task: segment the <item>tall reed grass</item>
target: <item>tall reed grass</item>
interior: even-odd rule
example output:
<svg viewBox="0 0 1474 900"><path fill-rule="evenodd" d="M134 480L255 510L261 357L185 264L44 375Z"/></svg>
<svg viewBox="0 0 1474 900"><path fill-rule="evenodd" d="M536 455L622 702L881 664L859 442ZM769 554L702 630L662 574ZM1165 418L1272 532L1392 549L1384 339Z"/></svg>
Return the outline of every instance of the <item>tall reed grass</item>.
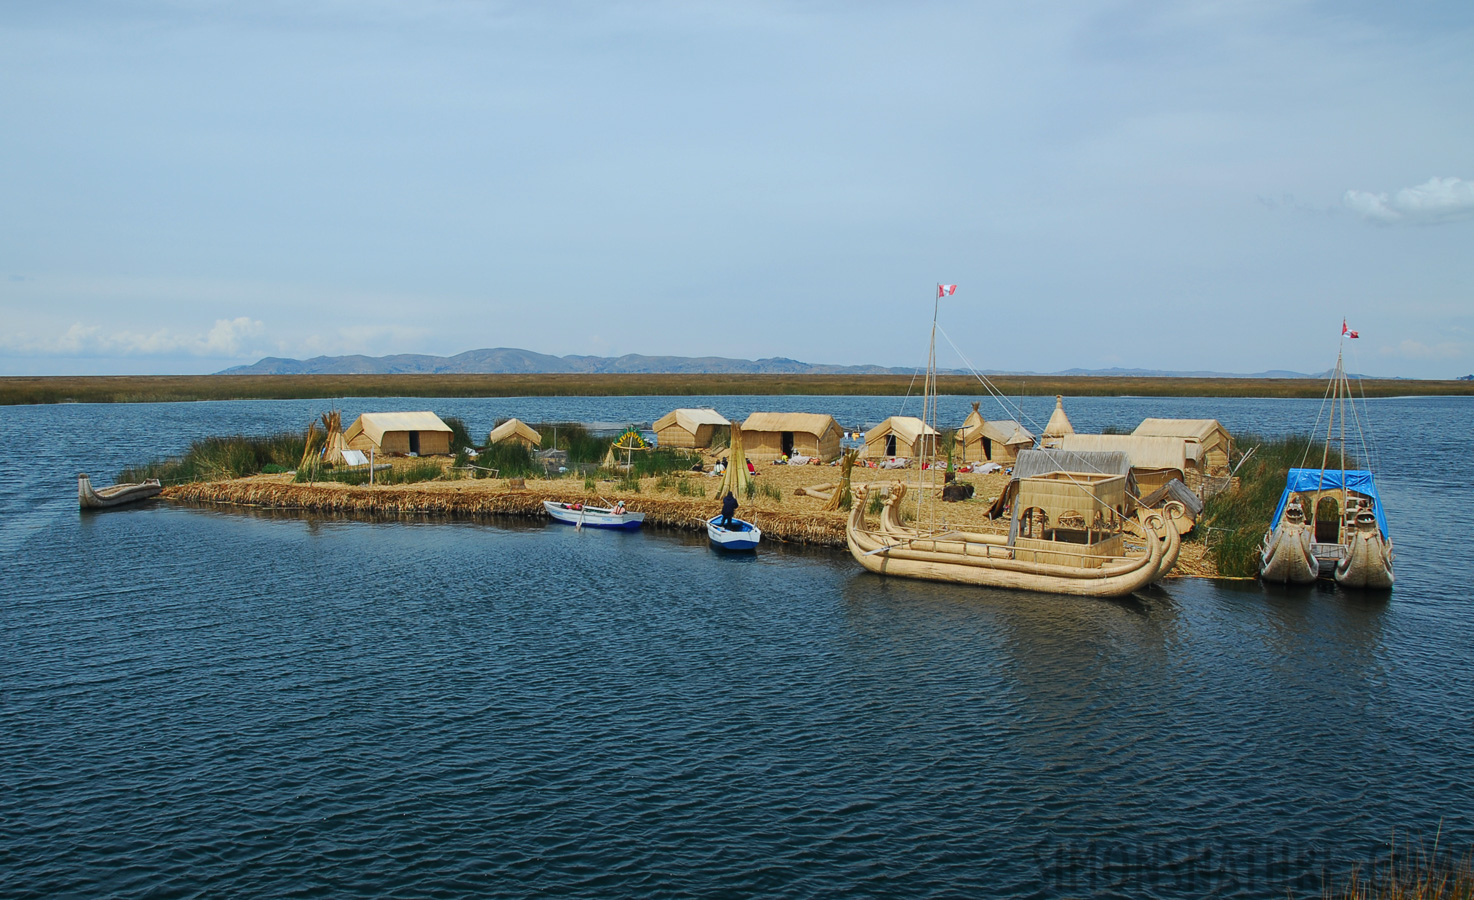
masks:
<svg viewBox="0 0 1474 900"><path fill-rule="evenodd" d="M239 435L209 437L194 441L182 456L153 461L123 469L118 476L118 482L136 482L156 477L165 485L236 478L259 474L268 465L276 467L281 471L295 467L303 454L306 444L304 434L280 433L264 437Z"/></svg>
<svg viewBox="0 0 1474 900"><path fill-rule="evenodd" d="M1474 850L1458 858L1440 854L1436 840L1433 850L1428 852L1423 846L1406 841L1400 853L1394 851L1385 864L1353 868L1343 884L1327 887L1323 892L1323 900L1474 900Z"/></svg>
<svg viewBox="0 0 1474 900"><path fill-rule="evenodd" d="M245 399L299 399L333 397L442 397L592 396L831 395L905 396L912 380L910 375L558 374L332 375L98 376L13 376L0 378L0 405L73 402L156 402ZM991 380L1004 395L1251 397L1323 397L1325 379L1195 378L1144 376L992 376ZM1448 380L1369 379L1360 384L1367 396L1474 395L1474 381ZM985 391L972 376L952 375L937 379L942 394L979 395Z"/></svg>
<svg viewBox="0 0 1474 900"><path fill-rule="evenodd" d="M1280 497L1285 487L1289 469L1302 466L1319 467L1326 449L1323 443L1303 435L1272 439L1246 433L1236 439L1237 447L1252 453L1236 472L1241 482L1238 489L1221 493L1208 501L1191 539L1206 542L1208 556L1215 564L1220 575L1231 577L1252 577L1258 574L1260 546ZM1332 447L1326 455L1327 468L1339 468L1342 462L1336 449Z"/></svg>

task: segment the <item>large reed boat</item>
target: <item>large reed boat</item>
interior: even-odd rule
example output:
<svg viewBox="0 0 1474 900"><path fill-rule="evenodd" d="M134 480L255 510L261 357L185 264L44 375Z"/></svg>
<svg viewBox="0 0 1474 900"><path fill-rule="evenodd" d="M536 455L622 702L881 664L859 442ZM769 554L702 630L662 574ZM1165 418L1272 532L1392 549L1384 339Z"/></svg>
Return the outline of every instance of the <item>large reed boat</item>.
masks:
<svg viewBox="0 0 1474 900"><path fill-rule="evenodd" d="M909 489L902 480L856 487L846 530L847 544L855 560L874 573L999 588L1100 597L1126 596L1164 577L1176 564L1182 539L1174 521L1184 513L1179 503L1170 500L1161 511L1140 509L1135 516L1127 516L1126 479L1124 475L1095 472L1056 472L1020 479L1008 535L981 533L922 523L927 517L922 509L931 490L922 480L933 467L919 463L916 525L906 524L901 507ZM935 306L927 378L923 396L922 421L936 428L936 310ZM866 519L867 502L882 494L883 498L878 524L872 525ZM951 291L939 284L938 299Z"/></svg>

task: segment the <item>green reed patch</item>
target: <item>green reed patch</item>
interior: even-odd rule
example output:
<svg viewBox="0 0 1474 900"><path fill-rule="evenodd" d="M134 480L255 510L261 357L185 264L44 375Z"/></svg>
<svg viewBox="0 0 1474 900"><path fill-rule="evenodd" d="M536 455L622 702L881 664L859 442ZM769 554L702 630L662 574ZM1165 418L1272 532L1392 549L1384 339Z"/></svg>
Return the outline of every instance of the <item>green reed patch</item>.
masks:
<svg viewBox="0 0 1474 900"><path fill-rule="evenodd" d="M303 454L306 442L302 434L280 433L263 437L239 435L209 437L194 441L182 456L148 462L125 468L118 476L118 482L136 482L156 477L165 485L232 479L260 474L269 466L283 472L295 467Z"/></svg>
<svg viewBox="0 0 1474 900"><path fill-rule="evenodd" d="M1339 468L1342 462L1334 447L1327 454L1325 444L1302 435L1271 439L1249 434L1236 437L1236 445L1247 454L1247 461L1240 464L1236 474L1241 479L1238 489L1221 493L1206 502L1202 518L1189 540L1206 541L1209 555L1221 575L1232 577L1251 577L1258 574L1259 549L1287 480L1289 469L1299 467L1320 467L1324 452L1326 468Z"/></svg>

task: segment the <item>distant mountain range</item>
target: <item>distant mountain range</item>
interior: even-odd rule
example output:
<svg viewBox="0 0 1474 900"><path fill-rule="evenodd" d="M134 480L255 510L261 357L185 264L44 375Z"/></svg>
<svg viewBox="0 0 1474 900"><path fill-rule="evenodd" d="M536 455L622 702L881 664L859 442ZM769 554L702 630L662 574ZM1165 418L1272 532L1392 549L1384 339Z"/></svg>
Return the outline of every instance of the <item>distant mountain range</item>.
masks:
<svg viewBox="0 0 1474 900"><path fill-rule="evenodd" d="M650 356L631 354L618 357L581 356L573 355L559 357L516 348L496 348L469 351L449 357L414 354L401 354L377 357L359 355L330 357L322 356L304 360L267 357L251 365L228 368L219 375L451 374L753 374L776 375L912 375L916 369L868 365L850 366L807 363L787 358L769 358L754 360L708 357ZM1329 373L1310 374L1283 370L1274 370L1247 375L1206 371L1174 371L1116 368L1090 370L1077 368L1050 373L988 371L984 374L1134 377L1298 378L1325 378ZM967 370L942 370L942 374L967 375Z"/></svg>

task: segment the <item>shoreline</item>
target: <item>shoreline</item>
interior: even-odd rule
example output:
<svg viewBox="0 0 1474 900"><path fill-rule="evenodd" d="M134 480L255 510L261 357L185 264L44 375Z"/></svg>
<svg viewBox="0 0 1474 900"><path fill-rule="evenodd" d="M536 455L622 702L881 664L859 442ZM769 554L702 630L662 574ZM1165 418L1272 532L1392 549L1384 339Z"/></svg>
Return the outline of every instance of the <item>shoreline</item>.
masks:
<svg viewBox="0 0 1474 900"><path fill-rule="evenodd" d="M63 403L120 403L326 399L358 397L488 398L501 397L728 396L904 396L912 380L909 376L686 374L555 374L403 375L10 376L0 376L0 405L41 405ZM1210 378L1159 376L1075 376L989 375L989 380L1008 396L1211 397L1260 399L1319 398L1326 392L1324 379ZM1474 380L1365 379L1360 384L1367 397L1474 396ZM946 375L937 378L940 394L985 396L985 388L974 377Z"/></svg>
<svg viewBox="0 0 1474 900"><path fill-rule="evenodd" d="M434 517L453 519L499 516L549 521L542 501L587 502L600 499L623 500L631 510L645 513L645 522L654 526L705 535L707 521L720 510L715 499L662 495L650 484L638 492L613 490L608 484L593 495L575 482L563 480L529 480L525 488L513 489L500 479L429 482L407 486L352 486L334 483L299 484L283 481L284 476L254 476L235 480L189 483L165 488L162 499L189 504L287 510L322 514L375 517ZM762 529L765 540L848 552L845 529L848 512L819 510L820 500L788 496L789 509L758 498L743 502L737 515ZM1191 577L1215 579L1219 577L1201 542L1184 543L1184 552L1169 579ZM978 513L991 497L958 504L955 513ZM863 469L857 469L857 484L862 483ZM829 468L814 467L816 475Z"/></svg>

